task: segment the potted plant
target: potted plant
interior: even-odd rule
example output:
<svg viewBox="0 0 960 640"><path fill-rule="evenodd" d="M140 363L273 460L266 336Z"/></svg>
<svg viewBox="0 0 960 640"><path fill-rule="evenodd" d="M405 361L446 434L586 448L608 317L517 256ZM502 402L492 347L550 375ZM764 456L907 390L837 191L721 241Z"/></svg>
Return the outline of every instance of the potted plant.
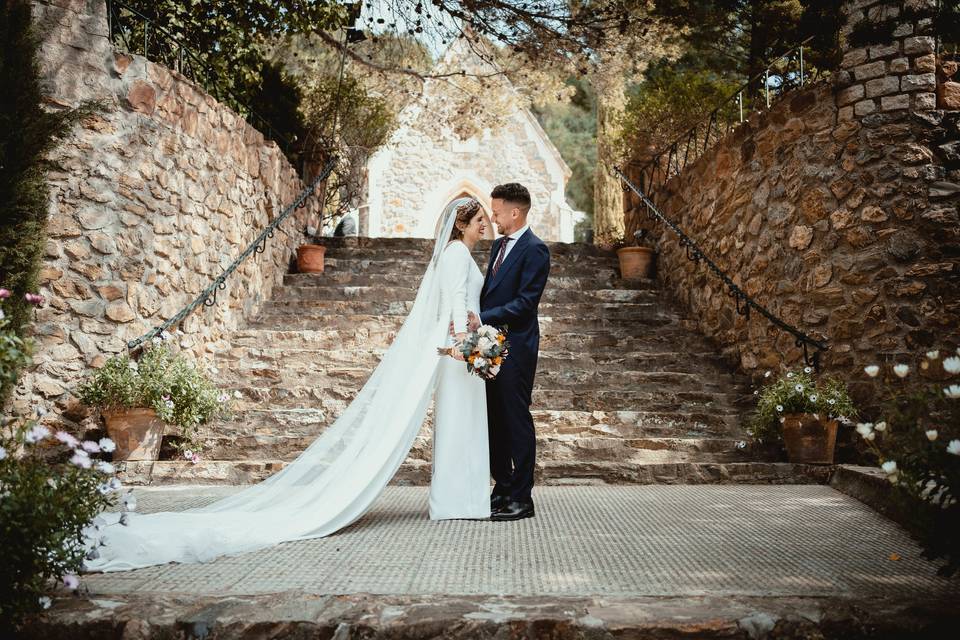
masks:
<svg viewBox="0 0 960 640"><path fill-rule="evenodd" d="M182 353L174 354L165 340L154 338L136 362L127 354L119 354L109 359L104 366L91 374L80 387L78 396L84 405L102 410L108 434L116 444L115 460L157 460L165 423L179 427L182 440L177 446L185 450L197 451L196 432L198 427L223 414L227 409L228 396L218 390L207 376L196 368Z"/></svg>
<svg viewBox="0 0 960 640"><path fill-rule="evenodd" d="M758 397L757 407L748 429L753 438L762 444L782 441L786 449L788 459L794 463L833 464L838 422L849 422L857 413L845 385L835 378L814 379L812 369L807 367L798 372L788 371L762 389L754 392ZM764 377L770 378L773 373L767 372Z"/></svg>
<svg viewBox="0 0 960 640"><path fill-rule="evenodd" d="M326 248L324 245L308 243L300 245L297 250L297 269L299 273L322 273L324 270L324 261ZM311 226L307 228L307 233L308 237L314 237L316 232L315 228Z"/></svg>
<svg viewBox="0 0 960 640"><path fill-rule="evenodd" d="M646 229L639 229L634 234L635 245L620 247L617 251L620 266L621 276L624 280L649 279L653 274L655 251L655 242Z"/></svg>

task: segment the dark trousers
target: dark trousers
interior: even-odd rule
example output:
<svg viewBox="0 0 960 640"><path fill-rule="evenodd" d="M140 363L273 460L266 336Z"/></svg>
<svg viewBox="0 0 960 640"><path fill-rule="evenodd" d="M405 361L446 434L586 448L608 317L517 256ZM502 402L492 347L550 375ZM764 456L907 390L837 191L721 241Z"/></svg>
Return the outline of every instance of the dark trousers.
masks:
<svg viewBox="0 0 960 640"><path fill-rule="evenodd" d="M494 495L502 495L518 501L529 502L534 482L536 443L535 431L530 409L535 362L529 371L523 371L508 357L497 377L487 383L487 401L491 474L495 481Z"/></svg>

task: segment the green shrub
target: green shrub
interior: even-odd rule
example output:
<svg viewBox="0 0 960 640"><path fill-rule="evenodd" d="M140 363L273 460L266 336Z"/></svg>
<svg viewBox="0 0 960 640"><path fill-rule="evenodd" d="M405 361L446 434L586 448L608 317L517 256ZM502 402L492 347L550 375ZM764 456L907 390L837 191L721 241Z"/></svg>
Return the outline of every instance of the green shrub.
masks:
<svg viewBox="0 0 960 640"><path fill-rule="evenodd" d="M0 546L4 551L0 569L0 629L18 629L26 616L50 605L46 594L59 579L70 589L79 586L77 575L81 569L85 554L84 531L98 513L111 503L112 494L121 489L111 464L93 457L101 451L111 452L114 444L108 439L81 442L65 432L53 433L32 419L6 420L0 435ZM0 304L0 369L12 384L16 382L16 371L30 362L28 347L9 327Z"/></svg>
<svg viewBox="0 0 960 640"><path fill-rule="evenodd" d="M216 388L211 380L194 366L182 353L173 354L166 340L155 338L144 350L139 360L134 360L126 353L111 358L99 369L91 373L80 386L78 396L83 404L103 410L108 409L143 407L153 409L162 421L180 428L182 440L177 447L198 451L197 427L228 413L228 396Z"/></svg>

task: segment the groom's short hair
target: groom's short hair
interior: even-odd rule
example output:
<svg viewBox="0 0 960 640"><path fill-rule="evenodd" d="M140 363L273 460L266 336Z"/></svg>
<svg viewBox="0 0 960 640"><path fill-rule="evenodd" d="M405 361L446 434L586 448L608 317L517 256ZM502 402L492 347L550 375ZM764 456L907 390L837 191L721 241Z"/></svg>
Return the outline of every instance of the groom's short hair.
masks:
<svg viewBox="0 0 960 640"><path fill-rule="evenodd" d="M525 215L531 207L531 198L529 190L519 183L508 183L499 185L492 190L491 199L501 199L518 206Z"/></svg>

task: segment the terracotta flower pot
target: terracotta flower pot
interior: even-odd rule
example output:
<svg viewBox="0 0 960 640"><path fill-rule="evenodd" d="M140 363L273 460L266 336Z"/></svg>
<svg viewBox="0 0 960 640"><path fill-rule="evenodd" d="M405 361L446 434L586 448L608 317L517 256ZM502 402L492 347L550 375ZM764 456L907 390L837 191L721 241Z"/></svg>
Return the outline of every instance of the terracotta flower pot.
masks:
<svg viewBox="0 0 960 640"><path fill-rule="evenodd" d="M827 464L833 464L838 424L836 420L819 419L812 414L785 414L783 425L783 437L789 460L794 463Z"/></svg>
<svg viewBox="0 0 960 640"><path fill-rule="evenodd" d="M165 426L152 408L130 408L107 410L103 411L107 432L116 445L113 457L114 461L131 460L157 460Z"/></svg>
<svg viewBox="0 0 960 640"><path fill-rule="evenodd" d="M297 250L297 268L300 273L322 273L324 270L324 259L326 246L322 245L300 245Z"/></svg>
<svg viewBox="0 0 960 640"><path fill-rule="evenodd" d="M617 250L620 265L621 277L626 280L646 279L650 278L652 274L654 255L654 249L647 247L634 247L623 247Z"/></svg>

